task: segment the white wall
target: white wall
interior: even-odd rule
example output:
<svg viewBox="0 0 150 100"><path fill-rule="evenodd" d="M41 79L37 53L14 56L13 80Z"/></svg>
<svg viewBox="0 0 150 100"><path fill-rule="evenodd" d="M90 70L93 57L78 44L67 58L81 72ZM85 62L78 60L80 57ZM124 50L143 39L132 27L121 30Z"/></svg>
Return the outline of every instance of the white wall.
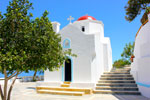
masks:
<svg viewBox="0 0 150 100"><path fill-rule="evenodd" d="M105 39L106 43L105 43L107 47L104 49L103 49L104 35L104 26L102 22L100 21L82 20L84 21L77 21L73 23L68 25L62 29L59 33L61 34L62 38L62 46L65 39L69 39L70 41L70 49L72 49L72 53L76 54L77 55L77 59L76 57L72 57L73 64L73 68L72 73L73 73L71 86L75 87L81 85L79 86L83 86L83 83L87 83L84 85L87 87L92 86L90 87L94 87L95 83L97 83L97 82L104 71L104 50L106 51L108 57L107 58L107 64L108 68L107 69L110 67L109 62L111 62L111 67L112 65L112 59L111 51L111 47L109 38L107 38ZM49 72L50 71L45 71L45 82L62 82L63 80L64 73L61 68L59 71ZM82 32L82 26L85 26L85 32ZM66 48L63 49L66 50Z"/></svg>
<svg viewBox="0 0 150 100"><path fill-rule="evenodd" d="M94 21L96 20L83 20L79 21L75 21L73 24L76 28L79 28L77 29L81 31L82 30L82 26L86 27L85 28L85 32L83 33L87 34L91 34L100 33L100 31L103 38L104 36L104 29L103 31L104 27L104 26L102 22L100 21L96 21L98 20Z"/></svg>
<svg viewBox="0 0 150 100"><path fill-rule="evenodd" d="M135 56L134 61L131 65L131 72L133 75L139 87L139 89L142 94L143 95L150 98L150 77L149 79L150 73L150 65L149 67L150 63L150 20L149 21L149 22L143 26L139 32L139 33L136 38L135 42L134 55ZM150 19L150 15L149 18Z"/></svg>
<svg viewBox="0 0 150 100"><path fill-rule="evenodd" d="M71 24L70 23L67 27L63 28L60 32L62 36L62 43L65 39L69 39L71 41L71 45L72 53L76 54L77 55L77 59L76 57L73 57L73 80L72 82L78 83L82 83L82 82L86 83L90 83L92 81L91 78L91 62L90 62L92 58L92 56L94 53L94 36L92 35L86 35L78 29L78 28Z"/></svg>
<svg viewBox="0 0 150 100"><path fill-rule="evenodd" d="M101 24L90 22L89 25L89 33L99 33L104 30L103 29L103 28Z"/></svg>
<svg viewBox="0 0 150 100"><path fill-rule="evenodd" d="M8 84L12 84L12 83L14 79L13 77L12 79L8 80ZM0 82L1 85L4 84L4 80L1 80L5 78L0 78L1 79ZM22 79L16 79L15 83L20 83L20 80Z"/></svg>
<svg viewBox="0 0 150 100"><path fill-rule="evenodd" d="M85 28L85 30L84 34L89 34L89 21L87 20L82 20L80 21L75 21L73 24L73 26L77 28L81 33L82 31L82 26L86 27Z"/></svg>
<svg viewBox="0 0 150 100"><path fill-rule="evenodd" d="M72 57L73 63L73 68L72 72L73 74L72 78L72 82L77 83L90 83L92 82L91 75L91 64L92 56L94 53L95 52L94 47L94 35L85 35L80 29L75 26L71 24L70 24L65 27L59 32L61 34L62 38L62 46L65 39L69 39L71 43L70 45L70 49L72 49L72 53L76 54L77 55L77 59L76 57ZM46 82L58 82L62 81L65 73L60 69L59 71L52 71L54 72L45 71L44 76L45 79L43 80ZM65 51L65 48L64 49Z"/></svg>
<svg viewBox="0 0 150 100"><path fill-rule="evenodd" d="M56 22L52 22L52 24L54 32L58 33L60 30L60 23Z"/></svg>
<svg viewBox="0 0 150 100"><path fill-rule="evenodd" d="M103 52L103 46L102 41L103 37L100 37L100 32L99 34L95 34L95 45L96 59L96 67L95 78L95 82L97 82L102 74L103 74L104 70L104 65Z"/></svg>
<svg viewBox="0 0 150 100"><path fill-rule="evenodd" d="M104 43L103 46L103 52L104 56L103 54L104 62L104 71L108 71L109 70L108 59L108 47L106 43Z"/></svg>
<svg viewBox="0 0 150 100"><path fill-rule="evenodd" d="M103 39L103 43L104 49L103 47L104 53L103 51L104 54L104 58L103 56L104 62L104 71L110 71L112 68L112 50L110 40L108 37L106 37Z"/></svg>
<svg viewBox="0 0 150 100"><path fill-rule="evenodd" d="M46 70L44 73L44 82L58 82L62 81L62 77L61 79L62 75L62 68L61 68L57 71L52 71Z"/></svg>
<svg viewBox="0 0 150 100"><path fill-rule="evenodd" d="M92 81L94 84L97 80L97 76L96 78L95 76L97 69L96 61L96 57L94 57L91 62L91 73Z"/></svg>
<svg viewBox="0 0 150 100"><path fill-rule="evenodd" d="M100 21L86 20L82 20L84 21L77 21L72 24L80 30L78 31L81 31L82 33L81 28L81 26L85 26L85 27L85 31L86 32L82 32L87 35L93 34L94 36L94 52L92 51L89 52L93 52L92 56L90 57L91 69L90 68L91 72L91 76L89 77L93 78L90 80L95 83L97 83L98 79L99 81L100 75L102 75L104 71L104 66L103 51L103 46L104 30L104 26L102 22ZM108 48L110 51L110 47L109 49L110 46L111 48L110 43L107 43L108 46L109 44ZM87 50L88 48L92 48L93 47L87 46ZM111 60L112 62L112 58L110 58ZM90 28L88 29L86 29L86 28ZM108 42L110 42L109 40Z"/></svg>

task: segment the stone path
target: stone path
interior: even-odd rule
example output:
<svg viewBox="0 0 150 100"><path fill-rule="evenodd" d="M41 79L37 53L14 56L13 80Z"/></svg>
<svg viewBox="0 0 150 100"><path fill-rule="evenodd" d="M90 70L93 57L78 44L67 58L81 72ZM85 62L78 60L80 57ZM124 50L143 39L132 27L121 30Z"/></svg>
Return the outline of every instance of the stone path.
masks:
<svg viewBox="0 0 150 100"><path fill-rule="evenodd" d="M116 95L106 94L108 95L104 94L95 94L91 95L79 96L66 96L58 95L42 94L37 94L35 90L36 83L17 83L17 85L16 83L12 93L12 97L11 100L150 100L150 99L146 98L142 96L130 95Z"/></svg>

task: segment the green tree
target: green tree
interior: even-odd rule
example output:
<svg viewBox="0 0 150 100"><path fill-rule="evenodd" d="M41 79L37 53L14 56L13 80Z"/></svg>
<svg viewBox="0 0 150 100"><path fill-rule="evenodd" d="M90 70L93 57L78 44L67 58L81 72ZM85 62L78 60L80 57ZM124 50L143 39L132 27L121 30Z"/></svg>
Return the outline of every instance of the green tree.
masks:
<svg viewBox="0 0 150 100"><path fill-rule="evenodd" d="M134 20L137 16L138 15L140 15L142 10L147 10L145 9L149 10L150 2L150 0L129 0L126 6L125 5L126 14L125 19L130 22Z"/></svg>
<svg viewBox="0 0 150 100"><path fill-rule="evenodd" d="M118 60L115 61L113 65L113 66L118 68L122 67L126 65L130 65L131 63L130 59L133 54L134 50L134 43L130 43L129 41L129 43L125 45L124 49L121 55L122 58Z"/></svg>
<svg viewBox="0 0 150 100"><path fill-rule="evenodd" d="M3 14L5 15L0 14L0 72L4 74L4 87L3 91L0 90L2 100L10 100L10 97L13 86L18 75L23 72L29 72L30 70L34 71L45 70L49 69L50 70L58 69L60 65L64 62L65 59L67 59L66 55L70 55L74 56L75 55L71 54L71 50L63 51L62 47L61 46L61 39L60 35L53 32L51 23L47 17L48 13L46 10L43 15L43 16L32 21L31 18L33 13L29 13L29 9L33 8L32 7L32 3L29 2L29 0L12 0L7 7L7 11ZM9 90L7 89L8 87L8 80L12 79L14 76L14 79L11 84Z"/></svg>
<svg viewBox="0 0 150 100"><path fill-rule="evenodd" d="M113 67L120 68L124 67L126 65L130 65L130 62L128 60L122 59L118 59L120 60L116 60L113 65Z"/></svg>
<svg viewBox="0 0 150 100"><path fill-rule="evenodd" d="M17 77L21 72L25 71L27 72L29 67L27 68L26 69L27 64L26 61L29 57L29 56L26 52L26 45L28 42L28 34L31 30L30 17L31 17L28 12L28 10L32 7L32 3L28 3L30 2L27 0L14 0L11 2L9 2L9 6L7 6L7 10L5 14L0 16L2 17L1 18L0 23L1 23L0 28L0 69L2 70L0 70L4 75L5 80L4 81L4 88L2 94L1 93L2 100L10 100L10 95L14 84ZM7 93L7 88L8 80L12 78L13 77L15 77Z"/></svg>
<svg viewBox="0 0 150 100"><path fill-rule="evenodd" d="M48 15L48 11L46 11L42 14L44 15L40 18L36 18L32 23L33 27L32 28L32 32L30 37L31 44L29 45L32 45L30 49L30 50L32 53L28 63L32 64L29 66L33 66L33 71L35 71L33 78L33 80L36 80L36 75L37 71L43 71L47 69L47 68L51 71L56 70L61 66L66 58L66 54L68 54L72 56L74 56L74 54L71 54L71 50L63 51L62 48L61 43L61 39L60 34L56 34L53 30L52 25L47 16ZM45 69L41 69L41 65L48 66L43 68Z"/></svg>
<svg viewBox="0 0 150 100"><path fill-rule="evenodd" d="M121 55L121 57L129 62L130 62L130 65L131 63L130 59L133 54L134 50L134 42L132 43L129 42L129 43L125 45L124 49Z"/></svg>

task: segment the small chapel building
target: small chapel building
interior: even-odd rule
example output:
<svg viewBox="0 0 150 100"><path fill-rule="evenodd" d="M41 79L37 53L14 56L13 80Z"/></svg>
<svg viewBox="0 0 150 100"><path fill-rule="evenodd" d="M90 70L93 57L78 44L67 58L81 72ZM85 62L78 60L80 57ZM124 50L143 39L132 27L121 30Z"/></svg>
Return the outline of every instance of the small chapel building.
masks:
<svg viewBox="0 0 150 100"><path fill-rule="evenodd" d="M78 57L74 57L68 56L69 60L64 62L64 65L60 67L60 69L56 71L52 71L52 72L48 70L44 72L44 82L47 83L52 86L59 86L63 82L71 82L70 86L73 87L87 87L94 88L95 85L104 71L110 71L112 67L112 52L110 40L108 37L104 37L104 25L102 21L99 21L95 19L95 18L91 16L86 15L81 17L76 21L72 23L70 23L66 26L60 30L60 24L57 22L52 22L53 28L56 33L61 34L62 40L62 45L64 50L68 49L72 49L72 53L76 54L77 56Z"/></svg>

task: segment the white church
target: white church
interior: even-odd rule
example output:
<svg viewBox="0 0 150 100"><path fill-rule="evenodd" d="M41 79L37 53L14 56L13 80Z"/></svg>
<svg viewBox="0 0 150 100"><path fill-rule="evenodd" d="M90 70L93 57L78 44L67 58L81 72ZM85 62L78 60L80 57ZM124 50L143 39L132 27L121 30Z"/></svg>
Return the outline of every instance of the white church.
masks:
<svg viewBox="0 0 150 100"><path fill-rule="evenodd" d="M74 57L68 56L69 59L68 62L64 62L64 63L63 67L62 65L59 70L50 72L49 70L45 71L44 74L44 80L43 84L45 84L51 86L59 86L64 82L70 82L70 87L80 87L84 88L85 87L90 88L94 88L101 75L102 75L104 71L110 71L112 67L112 51L111 47L110 40L108 37L104 37L104 25L102 21L99 21L95 19L95 18L91 16L86 15L81 17L78 20L71 23L72 18L70 16L70 23L66 26L60 30L60 23L56 22L52 22L53 28L56 33L61 34L62 40L62 45L64 50L68 49L72 49L72 53L76 54L77 56L78 57Z"/></svg>

